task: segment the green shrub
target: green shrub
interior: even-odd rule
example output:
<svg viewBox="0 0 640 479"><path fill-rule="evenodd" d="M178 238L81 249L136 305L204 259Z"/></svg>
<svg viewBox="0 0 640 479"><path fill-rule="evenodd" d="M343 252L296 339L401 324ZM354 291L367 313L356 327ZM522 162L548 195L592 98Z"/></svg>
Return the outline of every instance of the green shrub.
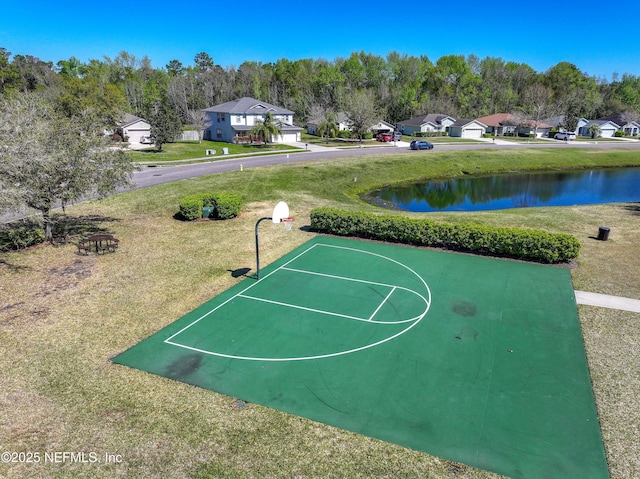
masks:
<svg viewBox="0 0 640 479"><path fill-rule="evenodd" d="M242 207L242 200L240 196L232 193L207 193L203 194L196 194L187 196L182 198L179 203L179 213L182 218L189 221L195 220L201 217L203 207L213 207L214 209L210 217L216 219L230 219L236 217L239 213Z"/></svg>
<svg viewBox="0 0 640 479"><path fill-rule="evenodd" d="M198 195L191 195L181 199L179 205L179 212L183 219L191 221L201 217L203 205L202 198Z"/></svg>
<svg viewBox="0 0 640 479"><path fill-rule="evenodd" d="M239 195L228 193L222 193L215 196L214 201L215 201L215 205L214 215L219 219L230 219L235 217L240 213L242 205L242 201Z"/></svg>
<svg viewBox="0 0 640 479"><path fill-rule="evenodd" d="M473 224L454 225L436 222L426 219L339 210L335 208L325 207L316 209L311 212L311 228L316 231L343 236L349 236L422 246L431 246L495 256L523 259L547 263L558 263L577 258L581 246L578 240L571 235L519 228L494 227L485 225Z"/></svg>
<svg viewBox="0 0 640 479"><path fill-rule="evenodd" d="M27 224L27 225L15 227L9 226L0 229L0 251L18 250L38 244L42 243L45 239L44 231L41 225L35 224Z"/></svg>

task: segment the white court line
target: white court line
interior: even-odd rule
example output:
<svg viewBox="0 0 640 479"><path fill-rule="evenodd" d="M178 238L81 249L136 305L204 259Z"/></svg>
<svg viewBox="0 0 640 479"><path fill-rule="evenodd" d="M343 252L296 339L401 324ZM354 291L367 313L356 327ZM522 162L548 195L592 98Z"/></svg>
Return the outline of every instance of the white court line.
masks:
<svg viewBox="0 0 640 479"><path fill-rule="evenodd" d="M396 285L370 281L347 277L315 272L306 270L301 270L293 268L282 267L283 270L312 275L324 277L341 280L361 283L390 288L399 288L407 290L409 289Z"/></svg>
<svg viewBox="0 0 640 479"><path fill-rule="evenodd" d="M249 286L237 294L231 297L213 309L209 311L191 323L172 335L163 342L171 344L178 346L187 347L182 345L171 342L172 339L199 322L206 317L236 298L264 280L279 270L300 257L317 246L319 244L314 244L309 248L293 258L282 266L276 269Z"/></svg>
<svg viewBox="0 0 640 479"><path fill-rule="evenodd" d="M339 356L353 353L381 345L398 337L415 327L424 317L430 308L431 302L431 291L424 279L417 273L406 265L398 261L380 254L349 247L316 243L296 256L235 295L226 300L194 321L164 340L164 343L205 354L233 359L264 361L293 361L319 359ZM403 287L372 282L352 278L336 277L342 279L402 289L414 293L425 301L426 307L424 312L412 319L391 323L387 322L371 321L372 323L385 324L396 324L408 322L413 322L409 327L393 335L376 342L348 350L312 356L302 357L278 358L239 356L205 350L171 341L177 336L199 322L231 301L239 297L249 298L269 302L276 302L262 298L254 298L244 293L270 276L282 269L294 269L285 267L318 246L321 246L352 251L359 253L369 254L397 264L414 274L423 284L428 294L428 299L415 291ZM327 276L332 276L301 270L297 272ZM318 311L324 314L336 314L323 311ZM361 318L352 318L363 321Z"/></svg>
<svg viewBox="0 0 640 479"><path fill-rule="evenodd" d="M370 317L367 321L372 322L373 318L387 301L396 289L395 287L394 287L380 304L378 307Z"/></svg>
<svg viewBox="0 0 640 479"><path fill-rule="evenodd" d="M341 249L363 253L378 257L387 260L396 264L406 269L418 277L423 284L425 288L429 294L428 304L430 304L430 300L431 293L430 289L424 279L415 271L406 265L394 259L375 253L354 248L335 245L323 244L319 244L318 245L330 248Z"/></svg>
<svg viewBox="0 0 640 479"><path fill-rule="evenodd" d="M237 296L244 298L264 302L274 304L281 306L293 308L326 315L341 317L343 318L361 321L369 321L366 319L332 312L324 310L320 310L292 304L256 297L241 294Z"/></svg>

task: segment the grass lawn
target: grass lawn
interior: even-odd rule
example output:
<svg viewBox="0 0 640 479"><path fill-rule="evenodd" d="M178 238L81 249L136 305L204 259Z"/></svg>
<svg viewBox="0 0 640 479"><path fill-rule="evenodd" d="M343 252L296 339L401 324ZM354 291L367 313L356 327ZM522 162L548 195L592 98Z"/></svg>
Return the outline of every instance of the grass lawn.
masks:
<svg viewBox="0 0 640 479"><path fill-rule="evenodd" d="M223 153L223 148L228 148L228 155L243 154L258 154L268 152L287 150L295 149L296 148L286 145L272 143L268 144L241 145L204 140L200 143L197 141L181 141L164 144L160 152L154 147L141 150L134 150L127 152L134 162L161 162L202 158L209 160L222 159L226 157ZM216 150L216 155L206 155L206 150Z"/></svg>
<svg viewBox="0 0 640 479"><path fill-rule="evenodd" d="M265 266L308 240L309 210L324 205L375 211L381 211L360 201L357 195L374 187L411 180L510 171L640 165L638 151L532 150L523 151L413 152L257 168L181 181L67 207L66 214L56 217L71 241L0 254L0 405L0 451L40 453L40 463L0 463L0 477L183 478L343 477L348 478L495 478L494 474L252 404L240 404L237 399L110 363L110 359L241 280L233 272L255 267L254 226L258 218L269 216L276 200L286 199L297 222L290 233L269 223L260 227L261 264ZM639 203L539 208L469 213L413 214L440 220L538 228L577 235L584 247L571 274L576 289L640 299L640 258L637 249L640 228ZM640 443L636 440L640 422L640 337L639 314L582 306L578 309L612 478L640 478ZM242 195L246 203L239 217L225 221L180 222L174 218L181 197L195 192L233 192ZM121 245L115 254L78 256L75 241L90 232L114 233ZM94 453L100 462L45 462L43 454L58 451ZM602 223L612 229L607 243L593 239Z"/></svg>

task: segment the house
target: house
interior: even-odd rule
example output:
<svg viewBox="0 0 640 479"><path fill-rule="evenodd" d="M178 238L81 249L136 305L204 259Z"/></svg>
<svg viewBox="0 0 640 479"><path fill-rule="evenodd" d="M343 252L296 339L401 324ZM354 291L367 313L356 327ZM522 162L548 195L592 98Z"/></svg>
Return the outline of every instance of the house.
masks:
<svg viewBox="0 0 640 479"><path fill-rule="evenodd" d="M626 115L622 113L611 115L597 119L603 121L610 121L614 123L619 126L619 130L623 131L627 136L636 136L640 135L640 120L633 120Z"/></svg>
<svg viewBox="0 0 640 479"><path fill-rule="evenodd" d="M553 129L554 128L561 132L567 132L563 126L565 119L565 115L560 115L554 117L548 118L543 121L547 124ZM584 118L577 118L577 127L573 131L568 133L573 133L578 136L579 130L588 123L588 120Z"/></svg>
<svg viewBox="0 0 640 479"><path fill-rule="evenodd" d="M381 133L385 133L394 132L395 130L395 126L389 123L382 120L375 124L371 126L370 130L373 134L374 138L377 134Z"/></svg>
<svg viewBox="0 0 640 479"><path fill-rule="evenodd" d="M552 125L543 121L537 122L523 117L519 118L515 115L508 113L499 113L479 118L476 120L488 126L486 133L490 133L494 136L514 135L519 135L528 136L534 134L538 137L548 136L551 129Z"/></svg>
<svg viewBox="0 0 640 479"><path fill-rule="evenodd" d="M151 132L151 125L146 120L131 114L125 114L120 127L118 129L118 133L121 135L123 139L127 138L130 144L140 144L143 142L140 141L143 137L148 138Z"/></svg>
<svg viewBox="0 0 640 479"><path fill-rule="evenodd" d="M486 133L490 133L494 136L503 136L506 134L515 134L518 123L512 114L507 113L498 113L480 118L476 120L486 126Z"/></svg>
<svg viewBox="0 0 640 479"><path fill-rule="evenodd" d="M517 131L518 135L527 136L531 136L535 134L536 138L548 137L551 130L552 126L543 121L539 121L536 125L536 122L532 120L525 120L522 124L518 126Z"/></svg>
<svg viewBox="0 0 640 479"><path fill-rule="evenodd" d="M398 123L398 130L404 134L413 136L417 133L436 132L446 132L455 121L455 119L449 116L442 114L428 114L402 121Z"/></svg>
<svg viewBox="0 0 640 479"><path fill-rule="evenodd" d="M302 128L293 125L293 118L294 112L248 97L238 99L204 109L206 128L204 132L204 139L229 143L248 140L249 132L259 121L264 119L266 113L270 113L279 126L281 134L276 137L272 135L271 142L278 143L299 142Z"/></svg>
<svg viewBox="0 0 640 479"><path fill-rule="evenodd" d="M486 131L487 127L488 126L478 120L459 119L451 125L449 127L449 136L463 138L482 138L482 136Z"/></svg>
<svg viewBox="0 0 640 479"><path fill-rule="evenodd" d="M350 122L347 115L343 111L336 114L337 118L338 130L342 131L343 130L350 130L351 126ZM321 120L319 124L316 119L316 121L312 121L307 123L307 132L313 135L317 135L317 129L320 124L325 120Z"/></svg>
<svg viewBox="0 0 640 479"><path fill-rule="evenodd" d="M592 135L590 131L591 127L595 124L599 127L599 132L598 137L607 138L614 137L616 131L620 130L620 126L612 121L608 120L592 120L579 129L579 134L582 136L590 136Z"/></svg>
<svg viewBox="0 0 640 479"><path fill-rule="evenodd" d="M380 133L392 132L395 131L395 126L385 121L381 120L368 129L373 133L374 136ZM341 112L337 114L338 131L342 131L347 130L347 131L352 129L352 124L346 113ZM307 124L307 130L309 134L317 135L317 129L320 123L312 122Z"/></svg>

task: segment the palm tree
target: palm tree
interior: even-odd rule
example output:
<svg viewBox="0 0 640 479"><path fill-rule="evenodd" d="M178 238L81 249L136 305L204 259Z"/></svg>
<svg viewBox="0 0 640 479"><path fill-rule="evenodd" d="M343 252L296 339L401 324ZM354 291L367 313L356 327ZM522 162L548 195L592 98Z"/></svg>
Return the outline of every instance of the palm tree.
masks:
<svg viewBox="0 0 640 479"><path fill-rule="evenodd" d="M277 137L281 134L280 122L275 120L270 112L266 112L263 120L258 120L250 132L250 135L255 136L261 137L266 145L273 135Z"/></svg>
<svg viewBox="0 0 640 479"><path fill-rule="evenodd" d="M327 142L328 144L329 137L333 138L337 135L338 131L338 125L336 113L328 112L324 115L324 120L318 125L317 130L321 137L324 137L325 132L327 135Z"/></svg>
<svg viewBox="0 0 640 479"><path fill-rule="evenodd" d="M598 123L593 123L589 126L588 131L591 136L591 138L595 138L600 136L601 130L600 125L596 124Z"/></svg>

